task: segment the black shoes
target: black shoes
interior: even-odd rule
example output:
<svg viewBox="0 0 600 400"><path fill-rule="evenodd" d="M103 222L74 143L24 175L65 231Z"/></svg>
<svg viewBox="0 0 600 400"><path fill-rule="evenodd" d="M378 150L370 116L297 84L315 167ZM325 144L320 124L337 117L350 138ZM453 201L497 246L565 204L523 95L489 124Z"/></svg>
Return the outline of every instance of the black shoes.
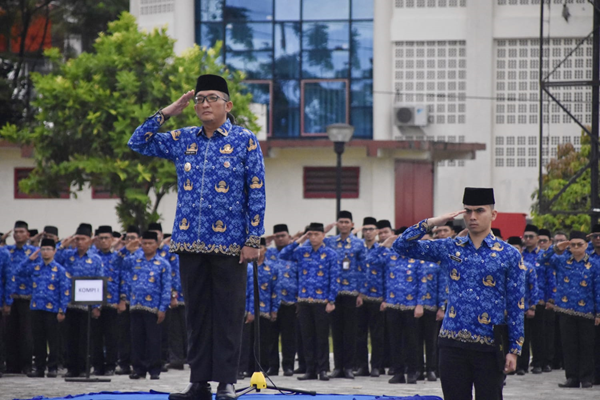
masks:
<svg viewBox="0 0 600 400"><path fill-rule="evenodd" d="M293 373L296 374L305 374L307 372L306 367L298 367L297 369L293 370Z"/></svg>
<svg viewBox="0 0 600 400"><path fill-rule="evenodd" d="M28 377L33 378L44 378L45 376L44 370L31 370L27 375Z"/></svg>
<svg viewBox="0 0 600 400"><path fill-rule="evenodd" d="M408 374L407 377L407 383L410 384L415 384L417 383L417 379L418 375L416 374Z"/></svg>
<svg viewBox="0 0 600 400"><path fill-rule="evenodd" d="M56 369L52 369L48 371L46 375L49 378L56 378L58 374Z"/></svg>
<svg viewBox="0 0 600 400"><path fill-rule="evenodd" d="M237 377L238 380L244 380L245 378L245 373L243 371L239 371Z"/></svg>
<svg viewBox="0 0 600 400"><path fill-rule="evenodd" d="M195 383L190 383L187 388L183 391L178 393L170 393L168 400L212 400L211 385L207 382Z"/></svg>
<svg viewBox="0 0 600 400"><path fill-rule="evenodd" d="M329 377L327 373L327 371L321 371L319 374L319 380L325 381L329 381L330 378Z"/></svg>
<svg viewBox="0 0 600 400"><path fill-rule="evenodd" d="M525 370L521 369L517 369L516 371L516 375L522 376L525 375Z"/></svg>
<svg viewBox="0 0 600 400"><path fill-rule="evenodd" d="M380 372L379 369L375 368L374 367L371 371L370 376L373 377L378 377L380 376Z"/></svg>
<svg viewBox="0 0 600 400"><path fill-rule="evenodd" d="M115 370L111 368L109 368L105 370L104 375L105 376L113 376L115 374Z"/></svg>
<svg viewBox="0 0 600 400"><path fill-rule="evenodd" d="M592 388L593 386L592 382L581 382L581 387L584 388Z"/></svg>
<svg viewBox="0 0 600 400"><path fill-rule="evenodd" d="M160 379L160 375L158 374L152 374L150 377L151 380L158 380Z"/></svg>
<svg viewBox="0 0 600 400"><path fill-rule="evenodd" d="M302 381L305 380L316 380L317 378L317 374L313 371L308 370L303 374L305 375L298 376L297 379Z"/></svg>
<svg viewBox="0 0 600 400"><path fill-rule="evenodd" d="M558 384L559 387L564 388L579 388L580 386L580 382L572 378L568 378L565 383Z"/></svg>
<svg viewBox="0 0 600 400"><path fill-rule="evenodd" d="M161 372L168 372L169 368L168 368L167 364L163 364L161 367Z"/></svg>
<svg viewBox="0 0 600 400"><path fill-rule="evenodd" d="M340 378L344 377L344 372L340 369L334 369L332 373L328 376L331 378Z"/></svg>
<svg viewBox="0 0 600 400"><path fill-rule="evenodd" d="M184 370L184 364L182 363L169 363L168 365L167 363L167 368L170 369L180 370Z"/></svg>
<svg viewBox="0 0 600 400"><path fill-rule="evenodd" d="M437 381L437 377L435 373L436 372L431 371L427 373L427 381L433 382Z"/></svg>
<svg viewBox="0 0 600 400"><path fill-rule="evenodd" d="M388 375L391 376L392 376L396 375L395 369L393 368L389 368L388 371Z"/></svg>
<svg viewBox="0 0 600 400"><path fill-rule="evenodd" d="M118 375L127 375L131 374L131 369L128 367L124 368L120 366L115 370L115 374Z"/></svg>
<svg viewBox="0 0 600 400"><path fill-rule="evenodd" d="M270 376L278 376L279 372L279 369L274 367L272 367L267 370L267 375Z"/></svg>
<svg viewBox="0 0 600 400"><path fill-rule="evenodd" d="M369 371L368 367L361 367L356 371L355 376L369 376Z"/></svg>
<svg viewBox="0 0 600 400"><path fill-rule="evenodd" d="M145 378L145 374L144 373L142 377L142 375L135 372L132 372L129 376L130 379L134 380L138 380L142 378L146 379Z"/></svg>
<svg viewBox="0 0 600 400"><path fill-rule="evenodd" d="M344 378L349 379L355 379L355 377L353 373L351 368L346 368L348 369L344 369Z"/></svg>
<svg viewBox="0 0 600 400"><path fill-rule="evenodd" d="M545 373L553 372L552 371L552 367L549 365L547 365L543 367L542 371Z"/></svg>
<svg viewBox="0 0 600 400"><path fill-rule="evenodd" d="M405 377L404 374L396 374L390 379L389 379L388 383L393 384L406 383Z"/></svg>
<svg viewBox="0 0 600 400"><path fill-rule="evenodd" d="M283 371L283 375L286 376L293 376L294 373L292 369L288 368L284 368Z"/></svg>
<svg viewBox="0 0 600 400"><path fill-rule="evenodd" d="M234 399L236 398L236 394L233 385L228 383L219 383L217 390L216 396L216 400L229 400Z"/></svg>
<svg viewBox="0 0 600 400"><path fill-rule="evenodd" d="M542 372L542 368L540 367L534 367L532 370L532 374L541 374Z"/></svg>
<svg viewBox="0 0 600 400"><path fill-rule="evenodd" d="M74 378L79 377L79 373L74 371L66 371L68 372L63 375L64 378Z"/></svg>

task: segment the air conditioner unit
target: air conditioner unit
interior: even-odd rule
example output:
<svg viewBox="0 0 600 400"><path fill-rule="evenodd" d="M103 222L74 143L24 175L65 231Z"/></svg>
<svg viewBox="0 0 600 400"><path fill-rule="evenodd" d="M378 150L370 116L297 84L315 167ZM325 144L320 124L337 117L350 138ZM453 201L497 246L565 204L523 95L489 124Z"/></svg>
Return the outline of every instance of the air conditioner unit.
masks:
<svg viewBox="0 0 600 400"><path fill-rule="evenodd" d="M401 105L399 104L394 106L393 121L395 125L399 127L408 126L427 126L429 121L428 120L428 105Z"/></svg>

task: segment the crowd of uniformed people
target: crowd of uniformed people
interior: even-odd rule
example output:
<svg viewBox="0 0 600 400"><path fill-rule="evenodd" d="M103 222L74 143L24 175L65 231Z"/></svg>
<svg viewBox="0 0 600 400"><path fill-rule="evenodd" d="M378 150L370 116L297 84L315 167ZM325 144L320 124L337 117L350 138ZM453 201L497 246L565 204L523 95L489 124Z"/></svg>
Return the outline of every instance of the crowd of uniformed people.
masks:
<svg viewBox="0 0 600 400"><path fill-rule="evenodd" d="M305 230L291 235L286 224L275 225L272 234L261 239L260 255L257 261L260 313L255 315L252 264L248 264L247 302L238 379L251 375L259 358L262 370L269 375L297 375L300 380L390 375L389 383L415 383L420 380L436 381L438 372L438 342L460 338L462 332L476 332L473 326L463 326L459 302L448 308L448 285L459 286L469 278L430 260L435 254L419 259L417 250L405 251L399 236L421 234L420 240L454 240L459 247L467 232L455 222L420 232L421 225L394 230L389 221L367 217L356 227L351 213L343 210L334 224L311 223ZM46 226L41 233L30 229L25 221L17 221L9 234L0 235L0 303L3 315L0 330L0 372L26 374L30 377L56 377L62 367L67 378L85 375L88 313L91 313L91 364L95 375L127 374L132 379L157 378L170 369L183 369L186 362L186 324L178 255L169 252L169 238L158 223L152 223L144 233L132 225L122 234L105 225L93 230L89 224L81 223L74 235L61 239L57 227ZM600 224L593 227L591 234L554 232L527 225L522 235L502 241L501 232L494 229L492 250L501 254L504 246L515 246L523 256L519 268L525 271L525 297L513 303L507 298L506 312L524 313L524 336L517 340L522 348L515 375L540 374L564 367L567 380L561 387L589 387L600 382ZM107 279L106 303L87 307L72 302L72 278L101 276ZM260 321L260 354L254 354L254 323ZM481 277L481 285L492 289L501 277L489 275ZM488 325L495 316L484 313L476 317L482 326ZM333 365L329 365L330 332L333 344ZM499 298L477 298L481 305ZM450 258L461 261L459 251ZM441 330L441 320L450 319ZM327 234L336 227L338 235Z"/></svg>

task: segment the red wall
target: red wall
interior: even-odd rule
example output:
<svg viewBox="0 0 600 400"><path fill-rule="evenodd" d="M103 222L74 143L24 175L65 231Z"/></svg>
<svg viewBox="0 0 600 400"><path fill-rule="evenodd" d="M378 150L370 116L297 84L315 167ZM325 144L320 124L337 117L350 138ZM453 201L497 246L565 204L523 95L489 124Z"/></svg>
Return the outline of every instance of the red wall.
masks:
<svg viewBox="0 0 600 400"><path fill-rule="evenodd" d="M395 166L395 229L404 226L410 226L420 221L433 215L433 164L426 162L402 161L396 161Z"/></svg>

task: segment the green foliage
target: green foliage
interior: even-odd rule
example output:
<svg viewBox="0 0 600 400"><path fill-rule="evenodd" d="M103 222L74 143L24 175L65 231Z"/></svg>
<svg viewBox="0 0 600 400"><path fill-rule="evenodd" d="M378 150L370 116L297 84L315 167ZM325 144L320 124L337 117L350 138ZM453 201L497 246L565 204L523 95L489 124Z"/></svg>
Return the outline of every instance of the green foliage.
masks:
<svg viewBox="0 0 600 400"><path fill-rule="evenodd" d="M581 214L570 215L562 214L540 214L538 193L537 189L532 195L532 199L536 202L532 205L532 216L535 224L553 231L560 230L564 231L575 230L590 231L590 217L588 213L591 207L591 198L590 194L591 178L590 170L588 168L550 207L550 211L581 211ZM567 183L577 172L589 162L589 156L591 149L590 138L583 132L581 138L581 150L577 151L571 143L558 145L557 156L549 162L546 168L547 173L543 177L543 202L548 203Z"/></svg>
<svg viewBox="0 0 600 400"><path fill-rule="evenodd" d="M204 73L219 74L227 79L236 117L240 124L256 131L255 118L249 110L251 95L241 95L243 74L229 71L217 61L221 43L211 49L195 47L188 49L181 55L175 55L173 49L174 41L167 36L165 28L148 32L139 31L134 17L125 11L119 19L111 23L106 34L101 33L95 44L95 53L83 53L78 57L63 62L55 49L45 52L54 64L53 72L47 75L33 74L32 78L37 94L33 104L38 110L35 120L21 129L13 125L5 125L0 131L0 137L15 143L34 146L36 167L30 177L22 183L21 189L27 192L33 191L56 197L61 189L68 185L74 193L89 185L106 189L119 198L116 210L121 223L125 226L135 224L143 227L160 219L157 208L162 198L168 193L176 190L176 175L174 167L168 161L139 155L127 148L127 141L137 126L158 109L169 105L187 91L194 88L197 76ZM162 128L166 131L179 127L198 125L199 121L191 105L181 115L168 121Z"/></svg>

